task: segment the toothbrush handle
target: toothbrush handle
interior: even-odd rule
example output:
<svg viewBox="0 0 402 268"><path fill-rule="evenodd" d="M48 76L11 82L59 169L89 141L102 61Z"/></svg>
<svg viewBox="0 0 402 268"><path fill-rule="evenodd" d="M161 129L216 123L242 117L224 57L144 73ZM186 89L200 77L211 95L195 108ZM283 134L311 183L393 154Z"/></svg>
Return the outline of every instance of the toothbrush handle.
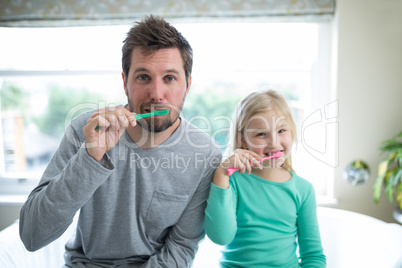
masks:
<svg viewBox="0 0 402 268"><path fill-rule="evenodd" d="M239 168L227 168L227 172L229 176L233 174L235 172L239 170Z"/></svg>
<svg viewBox="0 0 402 268"><path fill-rule="evenodd" d="M273 158L277 158L281 157L283 153L282 152L278 152L273 155L265 157L260 160L260 162ZM227 172L229 176L233 174L235 172L241 169L237 168L227 168ZM250 163L252 167L255 164L251 163Z"/></svg>
<svg viewBox="0 0 402 268"><path fill-rule="evenodd" d="M241 169L239 168L227 168L227 172L229 176L233 174L235 172ZM254 164L250 162L251 166L254 166ZM263 159L264 161L264 158Z"/></svg>

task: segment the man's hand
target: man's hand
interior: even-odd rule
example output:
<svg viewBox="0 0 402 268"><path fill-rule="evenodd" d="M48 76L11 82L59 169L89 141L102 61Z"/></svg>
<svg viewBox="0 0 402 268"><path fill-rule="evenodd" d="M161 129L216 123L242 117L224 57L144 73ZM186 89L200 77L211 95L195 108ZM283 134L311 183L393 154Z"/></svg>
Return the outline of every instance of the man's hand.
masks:
<svg viewBox="0 0 402 268"><path fill-rule="evenodd" d="M134 117L134 113L132 113L127 109L121 106L117 106L115 107L109 107L100 109L95 112L87 122L83 129L85 137L87 152L98 162L101 160L105 153L114 147L117 143L127 127L136 125L136 121Z"/></svg>

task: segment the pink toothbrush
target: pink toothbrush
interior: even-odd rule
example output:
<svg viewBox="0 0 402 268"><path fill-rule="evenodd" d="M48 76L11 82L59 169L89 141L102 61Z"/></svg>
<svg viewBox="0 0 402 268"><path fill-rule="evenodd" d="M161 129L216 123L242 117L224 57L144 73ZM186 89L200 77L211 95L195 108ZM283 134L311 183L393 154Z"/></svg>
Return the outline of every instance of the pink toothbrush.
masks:
<svg viewBox="0 0 402 268"><path fill-rule="evenodd" d="M273 158L278 158L282 156L283 152L282 152L279 151L274 154L273 155L262 158L260 162ZM239 170L239 168L229 168L228 167L227 172L229 176L233 174L234 172ZM252 166L255 164L251 163L251 167Z"/></svg>

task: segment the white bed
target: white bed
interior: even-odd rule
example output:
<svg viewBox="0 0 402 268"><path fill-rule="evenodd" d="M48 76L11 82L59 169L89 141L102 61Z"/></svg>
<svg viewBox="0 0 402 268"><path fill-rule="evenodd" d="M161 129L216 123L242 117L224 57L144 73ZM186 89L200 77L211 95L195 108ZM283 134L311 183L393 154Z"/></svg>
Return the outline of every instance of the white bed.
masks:
<svg viewBox="0 0 402 268"><path fill-rule="evenodd" d="M402 268L402 226L398 224L387 223L371 217L357 213L337 209L320 207L318 210L319 221L324 250L327 257L327 268ZM0 232L0 268L50 268L61 267L63 263L64 244L74 231L73 225L57 240L41 250L32 253L26 251L22 243L19 238L18 229L18 221ZM192 268L211 268L218 267L218 260L220 256L220 247L206 239L201 242L200 247Z"/></svg>

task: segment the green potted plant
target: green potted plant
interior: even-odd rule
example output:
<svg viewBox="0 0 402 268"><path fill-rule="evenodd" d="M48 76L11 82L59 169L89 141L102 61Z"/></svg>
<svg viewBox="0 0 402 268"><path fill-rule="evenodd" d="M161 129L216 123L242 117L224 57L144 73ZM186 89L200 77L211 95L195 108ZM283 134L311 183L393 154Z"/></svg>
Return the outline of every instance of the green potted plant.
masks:
<svg viewBox="0 0 402 268"><path fill-rule="evenodd" d="M373 190L373 195L375 203L378 203L384 186L384 191L387 196L389 201L392 203L395 197L398 205L394 213L394 217L399 221L401 221L402 213L402 131L391 139L382 142L380 148L386 157L378 166L378 176L375 182Z"/></svg>

